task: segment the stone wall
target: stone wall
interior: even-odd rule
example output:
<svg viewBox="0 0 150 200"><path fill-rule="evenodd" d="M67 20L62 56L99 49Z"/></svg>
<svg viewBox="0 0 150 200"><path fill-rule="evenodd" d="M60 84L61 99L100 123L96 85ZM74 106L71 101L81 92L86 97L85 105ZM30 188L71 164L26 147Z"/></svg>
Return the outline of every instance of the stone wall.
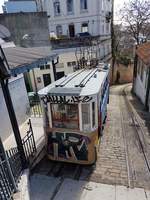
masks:
<svg viewBox="0 0 150 200"><path fill-rule="evenodd" d="M21 13L16 13L0 14L0 24L1 24L8 28L11 33L11 40L14 41L17 46L30 47L45 46L49 46L50 44L49 35L48 24L48 20L46 12L35 12L27 13L19 12Z"/></svg>

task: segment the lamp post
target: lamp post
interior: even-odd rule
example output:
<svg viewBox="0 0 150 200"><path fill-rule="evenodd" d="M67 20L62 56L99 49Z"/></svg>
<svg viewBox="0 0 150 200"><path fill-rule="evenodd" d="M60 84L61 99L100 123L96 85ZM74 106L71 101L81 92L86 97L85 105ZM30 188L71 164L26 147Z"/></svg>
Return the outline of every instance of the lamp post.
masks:
<svg viewBox="0 0 150 200"><path fill-rule="evenodd" d="M7 62L6 58L2 49L0 45L0 81L4 97L5 101L9 116L12 127L14 134L17 146L20 156L22 165L22 169L25 169L27 166L27 162L23 147L19 129L18 124L12 102L10 92L9 93L8 81L10 77L10 73L9 66Z"/></svg>

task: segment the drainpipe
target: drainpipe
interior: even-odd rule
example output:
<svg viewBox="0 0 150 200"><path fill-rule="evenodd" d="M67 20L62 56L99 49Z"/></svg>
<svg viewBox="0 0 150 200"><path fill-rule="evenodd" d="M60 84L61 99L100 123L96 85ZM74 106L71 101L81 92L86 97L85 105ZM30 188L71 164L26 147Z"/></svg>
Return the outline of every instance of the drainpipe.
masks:
<svg viewBox="0 0 150 200"><path fill-rule="evenodd" d="M56 68L56 64L60 63L59 62L59 57L57 57L57 61L55 63L53 59L52 61L52 64L54 76L54 80L56 81L57 79Z"/></svg>
<svg viewBox="0 0 150 200"><path fill-rule="evenodd" d="M149 102L150 88L150 67L149 65L148 76L148 81L146 93L145 106L146 111L149 111L149 104L148 100Z"/></svg>

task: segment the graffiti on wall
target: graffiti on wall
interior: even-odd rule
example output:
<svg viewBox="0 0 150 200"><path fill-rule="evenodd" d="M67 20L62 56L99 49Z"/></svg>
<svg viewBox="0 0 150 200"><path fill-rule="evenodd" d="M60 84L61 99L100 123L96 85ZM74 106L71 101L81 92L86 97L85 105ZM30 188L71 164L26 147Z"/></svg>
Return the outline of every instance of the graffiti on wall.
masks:
<svg viewBox="0 0 150 200"><path fill-rule="evenodd" d="M53 156L55 160L60 159L62 159L80 161L87 161L88 159L88 144L90 143L90 139L88 137L80 135L73 133L61 133L58 132L54 133L49 133L48 138L48 148L47 150L49 155Z"/></svg>

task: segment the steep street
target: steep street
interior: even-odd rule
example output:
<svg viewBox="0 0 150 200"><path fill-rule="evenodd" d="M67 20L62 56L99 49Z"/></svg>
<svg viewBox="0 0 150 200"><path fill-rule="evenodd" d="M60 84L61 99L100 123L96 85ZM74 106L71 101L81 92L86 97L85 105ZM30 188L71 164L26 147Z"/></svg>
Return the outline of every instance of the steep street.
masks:
<svg viewBox="0 0 150 200"><path fill-rule="evenodd" d="M44 199L62 199L58 196L65 191L66 183L71 189L78 187L77 184L89 183L90 185L87 190L93 190L91 184L95 186L99 183L106 187L110 186L111 190L116 190L116 185L120 185L125 186L123 191L128 193L125 188L142 188L141 191L150 190L150 184L149 157L150 147L148 131L148 125L149 115L147 115L142 111L138 100L131 96L130 92L131 88L131 85L120 85L111 87L110 94L110 102L108 108L108 116L100 146L96 164L91 166L79 166L79 165L49 161L46 157L36 166L32 172L31 181L31 199L36 199L34 195L38 196L38 192L49 195ZM140 121L134 121L135 115L134 111L129 106L130 104L136 108L136 109L144 118L139 117ZM48 184L43 190L39 191L39 186L36 186L36 183L39 184L38 178ZM132 199L140 199L134 195ZM53 179L54 185L49 184ZM147 198L148 200L148 196L141 198L143 200ZM69 199L69 195L64 198L63 199ZM117 188L118 191L122 190ZM100 185L96 186L100 188ZM79 199L78 197L73 199ZM107 199L113 199L112 197ZM144 144L144 149L142 148ZM50 187L52 191L49 190Z"/></svg>

